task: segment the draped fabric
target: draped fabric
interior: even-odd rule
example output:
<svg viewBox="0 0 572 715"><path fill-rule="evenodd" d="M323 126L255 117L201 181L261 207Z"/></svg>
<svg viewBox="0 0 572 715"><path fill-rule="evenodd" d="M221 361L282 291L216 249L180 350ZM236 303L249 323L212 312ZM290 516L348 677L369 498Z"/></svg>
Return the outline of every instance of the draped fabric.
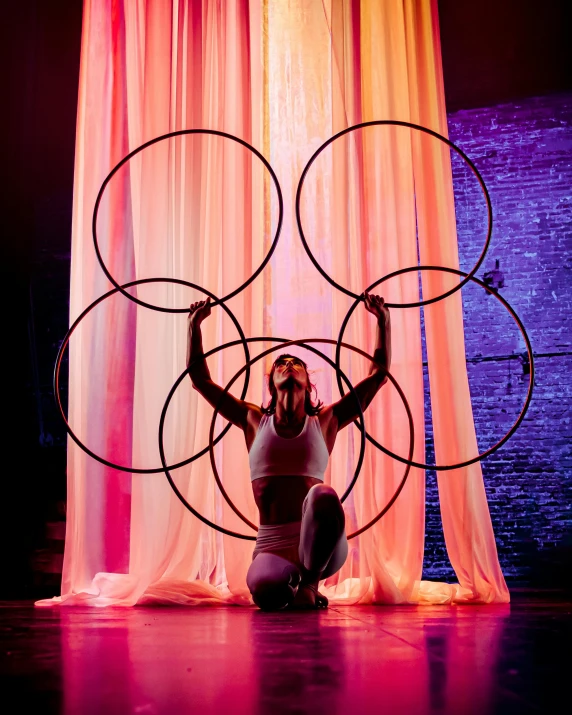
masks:
<svg viewBox="0 0 572 715"><path fill-rule="evenodd" d="M100 184L112 167L130 150L165 132L189 128L217 129L236 135L260 150L276 171L284 194L284 223L281 240L267 268L250 286L227 302L248 336L335 338L352 300L329 285L309 262L297 235L293 202L301 171L316 148L332 134L355 123L376 119L409 120L447 134L436 3L430 0L288 0L171 1L149 0L86 1L84 10L73 218L71 319L111 286L97 263L91 237L91 212ZM257 269L271 244L278 217L275 189L259 159L231 140L199 134L163 141L138 154L114 176L103 197L97 226L103 260L119 283L149 277L182 278L221 296L232 292ZM245 580L254 545L214 531L186 511L161 473L137 474L100 465L70 441L68 463L68 519L61 604L251 603ZM311 250L335 281L357 293L388 272L419 263L459 267L449 151L436 141L403 128L373 127L346 135L321 154L308 174L301 199L301 216ZM186 317L139 307L117 292L91 312L71 339L69 420L77 434L93 451L130 469L159 468L158 419L170 388L185 366ZM374 527L352 541L346 566L322 586L335 604L506 602L509 596L498 562L480 464L439 475L441 510L448 553L458 578L458 584L422 582L425 472L415 467L394 506ZM436 459L455 463L478 453L465 364L461 297L459 293L424 310ZM420 309L391 310L393 342L392 372L407 396L415 422L415 460L425 462L421 318ZM173 465L206 447L212 412L186 379L174 395L165 419L164 442L167 461ZM362 474L345 505L349 532L371 519L391 499L405 467L368 444ZM177 487L201 514L231 530L253 534L220 497L206 455L172 472ZM256 522L243 435L234 427L214 450L224 487L246 517ZM369 433L396 454L407 455L409 434L405 410L395 389L387 384L365 414ZM325 479L341 494L353 475L360 435L352 426L339 434ZM141 300L165 307L183 307L204 297L201 291L164 282L128 289ZM308 361L320 398L328 403L339 395L331 367L302 348L292 350ZM371 353L376 328L372 317L359 305L348 325L345 340ZM236 328L220 307L203 325L205 350L237 338ZM393 303L419 300L420 278L412 272L381 285L377 291ZM208 358L213 379L224 385L245 362L240 345ZM273 358L272 354L254 367L246 398L258 404L267 399L264 376ZM368 373L368 361L344 350L341 366L354 383ZM431 297L451 286L452 277L426 273L421 276L423 298ZM273 343L250 345L252 355ZM315 345L333 357L331 346ZM231 390L240 394L241 378Z"/></svg>

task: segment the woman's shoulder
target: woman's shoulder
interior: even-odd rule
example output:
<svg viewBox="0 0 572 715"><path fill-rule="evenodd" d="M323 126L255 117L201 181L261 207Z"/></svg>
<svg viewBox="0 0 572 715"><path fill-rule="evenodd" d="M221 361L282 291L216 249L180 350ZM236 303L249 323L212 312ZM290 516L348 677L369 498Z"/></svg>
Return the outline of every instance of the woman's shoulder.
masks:
<svg viewBox="0 0 572 715"><path fill-rule="evenodd" d="M319 423L322 428L326 427L331 421L334 413L333 409L333 405L324 405L320 410L316 416L315 416Z"/></svg>
<svg viewBox="0 0 572 715"><path fill-rule="evenodd" d="M261 407L252 403L247 402L247 423L257 428L263 419L267 417L267 416Z"/></svg>

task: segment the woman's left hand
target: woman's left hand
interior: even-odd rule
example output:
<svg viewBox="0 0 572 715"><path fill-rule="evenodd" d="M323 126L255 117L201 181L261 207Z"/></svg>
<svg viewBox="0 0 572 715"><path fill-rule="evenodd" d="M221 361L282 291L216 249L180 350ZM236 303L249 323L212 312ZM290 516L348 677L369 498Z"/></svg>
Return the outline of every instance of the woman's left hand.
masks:
<svg viewBox="0 0 572 715"><path fill-rule="evenodd" d="M366 310L374 315L378 320L378 322L386 325L389 323L390 317L389 309L385 305L384 298L373 294L364 293L364 301Z"/></svg>

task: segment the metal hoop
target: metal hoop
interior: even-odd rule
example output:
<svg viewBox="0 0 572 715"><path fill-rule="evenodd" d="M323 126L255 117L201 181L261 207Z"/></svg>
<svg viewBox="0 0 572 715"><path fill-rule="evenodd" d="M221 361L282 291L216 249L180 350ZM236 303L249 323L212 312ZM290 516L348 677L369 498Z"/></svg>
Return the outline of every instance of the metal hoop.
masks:
<svg viewBox="0 0 572 715"><path fill-rule="evenodd" d="M462 271L451 268L435 266L415 266L397 270L372 283L364 292L368 292L380 284L401 274L421 270L434 270L464 276L469 280L479 285L496 298L508 311L516 323L520 330L526 345L530 367L529 387L523 408L514 424L501 440L484 452L473 458L453 465L430 465L411 461L395 454L381 445L368 432L367 437L370 442L384 453L403 463L425 470L448 471L465 467L484 459L496 451L511 438L522 422L528 410L532 398L535 371L532 347L527 333L522 322L510 304L503 297L488 286L481 280ZM340 349L343 344L342 339L349 320L359 302L363 300L363 296L358 296L346 314L339 333L335 356L336 366L340 365ZM344 393L342 383L338 380L338 387L342 396Z"/></svg>
<svg viewBox="0 0 572 715"><path fill-rule="evenodd" d="M351 492L356 482L362 467L365 452L366 438L365 422L362 408L354 388L341 368L338 374L347 384L358 408L359 414L359 423L361 438L359 457L353 477L340 500L343 504ZM280 340L280 344L264 351L250 361L250 366L272 352L296 345L302 346L321 357L336 370L335 363L324 355L323 353L308 345L307 342L318 342L313 340L295 340L291 341L274 338L270 339L262 338L260 340L276 341ZM214 477L224 499L234 512L247 524L257 531L257 527L242 514L230 499L221 481L216 464L214 448L210 447L209 454ZM209 433L209 441L213 438L216 418L219 412L219 406L234 383L248 366L246 363L231 379L227 384L213 412Z"/></svg>
<svg viewBox="0 0 572 715"><path fill-rule="evenodd" d="M97 237L97 219L99 208L105 189L113 177L121 167L137 154L149 147L164 140L174 137L195 134L203 134L219 136L233 141L245 147L259 158L269 172L274 183L277 192L279 211L277 227L274 239L266 256L258 268L248 279L232 292L217 300L213 304L223 303L239 293L255 280L265 267L270 259L276 247L280 235L283 218L283 201L282 194L278 180L270 164L260 152L244 140L225 132L207 129L185 129L171 132L149 140L132 151L117 164L107 176L103 182L96 199L92 221L92 230L95 252L99 263L104 273L117 290L130 300L144 307L161 312L172 313L188 313L188 307L182 308L166 308L145 302L127 293L121 285L117 282L108 269L101 254ZM182 280L178 280L175 282L190 287L194 287L192 283ZM166 278L160 278L164 281L171 280Z"/></svg>
<svg viewBox="0 0 572 715"><path fill-rule="evenodd" d="M480 173L470 158L452 141L438 133L425 127L410 122L391 120L375 120L354 125L343 130L334 135L320 146L312 156L306 165L299 180L296 196L296 219L301 240L308 256L321 275L334 287L349 296L357 300L359 296L335 281L322 267L312 253L305 237L300 213L301 194L304 182L309 169L320 153L336 140L348 133L367 127L384 125L405 127L420 131L436 138L454 150L469 166L475 175L483 192L487 207L488 221L488 228L484 246L480 255L473 268L460 283L441 295L427 300L408 303L385 303L390 308L399 308L418 307L431 304L451 295L462 288L476 273L483 262L491 240L493 225L493 217L491 200L485 183ZM421 267L416 267L417 271Z"/></svg>
<svg viewBox="0 0 572 715"><path fill-rule="evenodd" d="M73 333L81 322L95 307L108 298L118 292L124 293L124 289L142 284L163 282L179 284L194 288L204 293L216 302L216 295L198 285L177 279L163 278L149 278L132 281L123 285L122 290L115 288L102 295L90 304L76 319L67 331L59 349L54 369L53 386L54 395L59 412L63 420L68 434L81 449L94 459L104 465L117 470L137 474L151 474L163 472L163 467L143 469L120 465L101 457L87 447L77 436L72 429L68 421L61 401L59 384L61 366L64 353ZM226 304L218 302L233 322L240 336L240 340L236 342L243 345L246 361L250 358L248 347L244 333L238 321ZM208 445L195 455L170 467L174 469L184 466L204 455L209 450ZM248 369L241 394L241 400L246 394L250 378L250 373ZM231 427L229 422L214 441L215 445L223 438ZM212 305L218 304L213 301Z"/></svg>
<svg viewBox="0 0 572 715"><path fill-rule="evenodd" d="M202 515L188 503L175 484L168 469L165 465L164 472L170 484L180 501L200 520L207 525L227 535L246 540L255 540L256 537L238 533L217 525ZM252 362L262 358L266 354L280 348L295 344L300 345L322 357L337 370L335 364L320 351L307 344L305 340L289 341L279 338L258 337L245 339L247 343L254 342L280 341L280 345L274 347L257 356ZM348 536L348 539L354 538L375 524L392 506L404 487L411 468L408 464L401 481L392 497L382 510L368 523L355 532ZM164 452L163 436L165 416L171 399L178 386L187 373L188 368L179 377L171 389L162 411L159 427L159 450L162 462L166 462ZM414 427L412 414L409 405L401 388L390 373L385 373L398 391L406 409L408 417L410 430L410 441L409 456L413 457L414 441ZM232 509L247 523L253 528L257 528L241 514L231 502L218 477L219 473L215 472L215 478L223 496ZM233 341L221 346L216 347L205 353L204 358L226 348L239 344L239 341ZM374 362L373 358L363 351L351 345L342 344L346 347ZM346 499L355 484L360 470L356 470L355 476L341 499ZM313 342L336 344L333 339L309 339ZM216 416L216 412L211 423L211 436ZM360 452L360 469L361 467L363 442ZM227 393L232 383L224 389ZM235 374L233 381L239 376ZM214 454L210 460L214 462ZM209 448L212 456L212 447ZM344 375L349 385L351 384Z"/></svg>
<svg viewBox="0 0 572 715"><path fill-rule="evenodd" d="M535 375L534 358L529 338L520 319L507 301L475 276L484 259L491 240L493 219L491 202L485 182L474 164L464 152L447 138L425 127L407 122L390 120L376 120L355 125L335 134L314 153L304 169L299 181L296 196L296 217L301 240L308 256L316 268L333 287L354 298L354 302L345 317L337 340L317 339L288 341L280 338L259 337L247 339L233 313L226 307L225 302L245 289L266 267L277 245L283 221L283 198L276 175L267 160L250 144L228 133L206 129L191 129L175 131L155 138L141 145L122 159L107 176L100 189L95 203L92 224L94 247L98 261L104 273L115 287L89 305L74 322L66 334L58 353L54 374L54 391L58 408L71 438L90 456L106 466L122 471L143 474L164 472L176 495L189 510L204 523L225 534L248 540L255 540L254 536L244 535L214 524L196 511L185 499L174 483L169 470L182 467L209 452L215 478L224 498L239 517L256 529L233 505L220 480L214 458L214 447L231 427L230 422L215 439L214 428L220 400L214 411L210 428L208 446L194 456L171 466L166 464L163 440L164 424L167 410L175 391L189 371L190 367L181 374L171 389L162 410L159 427L159 448L162 467L154 469L139 469L115 464L98 456L83 444L71 429L64 412L59 393L59 379L63 355L73 333L83 318L101 302L117 292L143 307L165 313L188 313L188 308L165 308L148 303L129 294L126 289L140 284L164 282L180 285L199 290L211 297L214 305L221 304L237 328L241 339L214 348L205 354L204 358L228 347L244 345L246 363L225 387L221 400L242 373L247 372L241 396L243 400L248 387L251 365L269 353L282 347L300 345L320 356L334 367L340 392L344 396L342 378L355 396L355 389L340 368L340 354L342 346L375 362L371 356L359 349L342 341L347 324L357 305L364 298L337 283L319 264L311 252L303 231L300 208L302 188L309 169L320 153L337 139L348 133L367 127L380 125L401 126L419 131L438 139L452 149L467 163L479 182L487 205L488 225L486 240L480 256L470 273L442 266L412 266L395 271L374 282L367 291L394 277L414 271L434 270L452 274L463 278L456 286L441 295L425 300L409 303L386 303L388 307L401 308L426 306L450 296L471 281L480 285L504 305L517 324L526 343L530 368L530 382L524 406L513 426L500 441L478 456L456 465L427 465L412 461L414 446L414 428L411 410L403 392L391 374L387 372L387 376L398 391L406 409L410 430L409 457L405 458L394 454L380 444L366 432L361 405L359 424L362 434L362 441L358 463L354 476L340 501L345 501L355 484L363 462L366 438L381 451L406 465L404 474L394 494L382 510L370 522L347 537L354 538L374 525L392 506L404 487L411 467L441 471L459 469L484 459L502 446L516 431L522 422L531 402ZM156 143L171 138L192 134L209 134L229 139L245 147L260 159L272 177L277 192L279 208L278 224L272 244L262 263L246 281L228 295L218 299L209 291L193 283L181 279L167 278L151 278L135 280L121 285L117 283L107 268L100 253L96 227L99 208L105 189L118 170L138 153ZM280 343L251 360L247 343L273 341ZM308 342L336 344L335 362L308 344Z"/></svg>

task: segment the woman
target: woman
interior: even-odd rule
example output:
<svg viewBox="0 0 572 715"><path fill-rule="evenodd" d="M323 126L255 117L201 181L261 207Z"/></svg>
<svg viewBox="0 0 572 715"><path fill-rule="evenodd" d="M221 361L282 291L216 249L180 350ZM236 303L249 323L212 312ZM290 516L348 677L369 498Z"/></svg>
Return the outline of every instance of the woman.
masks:
<svg viewBox="0 0 572 715"><path fill-rule="evenodd" d="M312 385L305 362L294 356L285 354L276 359L269 376L270 404L265 408L238 399L227 393L219 407L220 413L229 421L243 430L249 455L253 493L261 518L252 562L247 575L247 583L255 603L263 610L275 610L287 607L318 608L327 607L327 599L317 591L318 582L336 573L344 564L348 551L343 508L335 490L323 483L325 470L338 433L359 415L351 392L330 406L311 402ZM365 308L377 318L377 332L374 359L369 375L354 387L364 411L387 378L391 357L389 312L380 296L365 294ZM211 313L210 299L191 304L189 313L187 363L194 388L213 406L217 404L224 390L212 381L203 353L201 324Z"/></svg>

